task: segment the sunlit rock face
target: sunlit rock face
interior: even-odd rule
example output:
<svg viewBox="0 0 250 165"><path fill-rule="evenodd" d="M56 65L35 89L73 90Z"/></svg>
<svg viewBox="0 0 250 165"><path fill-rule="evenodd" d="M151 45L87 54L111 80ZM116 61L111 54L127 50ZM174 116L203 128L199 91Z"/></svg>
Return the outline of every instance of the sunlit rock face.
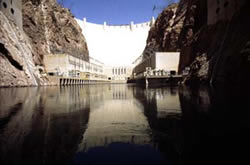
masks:
<svg viewBox="0 0 250 165"><path fill-rule="evenodd" d="M44 68L35 66L32 46L29 40L26 36L24 32L19 28L17 26L14 22L10 20L0 11L0 87L23 86L35 86L41 84L46 84L46 80L42 77L39 70Z"/></svg>
<svg viewBox="0 0 250 165"><path fill-rule="evenodd" d="M0 87L19 86L33 86L49 84L47 79L41 75L46 72L45 71L43 63L43 56L48 54L63 53L78 57L86 61L90 60L89 59L87 45L81 29L68 9L63 8L59 5L58 5L56 0L41 0L37 1L31 0L22 0L23 29L19 27L10 19L7 19L4 14L0 11L0 64L1 68L0 73Z"/></svg>
<svg viewBox="0 0 250 165"><path fill-rule="evenodd" d="M95 58L103 62L107 65L112 66L126 66L131 64L135 59L141 55L146 45L146 41L150 27L151 23L147 22L140 24L135 24L131 23L131 25L119 25L111 26L104 23L103 25L91 23L87 22L86 19L82 21L77 19L77 21L81 27L83 31L83 33L86 38L88 45L90 56Z"/></svg>
<svg viewBox="0 0 250 165"><path fill-rule="evenodd" d="M187 4L182 1L178 4L174 4L170 5L165 9L163 11L158 17L154 25L150 30L149 35L147 39L147 44L142 57L146 58L151 55L155 52L175 52L179 50L180 50L180 48L178 44L178 41L181 31L183 27L183 23L185 19L185 15L187 7Z"/></svg>
<svg viewBox="0 0 250 165"><path fill-rule="evenodd" d="M89 60L87 44L83 35L81 29L75 20L69 9L64 8L58 4L56 0L41 0L37 1L31 0L23 0L23 28L26 33L29 37L32 42L32 44L36 61L37 64L42 65L43 63L43 56L47 54L67 53L74 56L79 57L87 61Z"/></svg>

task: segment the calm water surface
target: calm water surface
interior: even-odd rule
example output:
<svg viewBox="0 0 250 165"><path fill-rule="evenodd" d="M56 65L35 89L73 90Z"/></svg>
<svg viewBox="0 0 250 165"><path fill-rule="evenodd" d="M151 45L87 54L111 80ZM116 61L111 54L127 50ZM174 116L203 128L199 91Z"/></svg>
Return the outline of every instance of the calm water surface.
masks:
<svg viewBox="0 0 250 165"><path fill-rule="evenodd" d="M183 87L179 88L163 87L149 87L121 85L100 85L61 87L23 88L0 89L0 165L17 164L71 164L75 165L102 164L173 164L224 164L228 162L240 164L244 161L249 161L249 133L250 129L248 99L240 94L233 94L228 90L213 90L205 88L193 90Z"/></svg>

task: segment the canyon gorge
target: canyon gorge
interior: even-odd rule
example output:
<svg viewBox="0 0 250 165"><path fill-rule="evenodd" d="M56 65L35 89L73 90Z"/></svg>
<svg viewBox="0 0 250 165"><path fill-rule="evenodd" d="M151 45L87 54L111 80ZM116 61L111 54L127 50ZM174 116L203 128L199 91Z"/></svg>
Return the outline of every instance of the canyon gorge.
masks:
<svg viewBox="0 0 250 165"><path fill-rule="evenodd" d="M183 83L191 85L202 84L225 84L229 85L249 83L250 59L250 32L249 34L250 24L247 20L249 13L248 9L250 5L248 1L244 0L239 2L235 0L208 1L198 0L180 0L179 4L172 4L165 8L156 20L155 24L151 28L149 32L145 49L143 52L143 58L146 58L154 52L180 52L179 73L189 67L189 73L185 78ZM1 66L0 74L1 78L0 83L0 87L19 86L30 86L49 85L50 83L46 75L46 71L44 67L44 56L51 54L55 54L66 53L86 61L90 59L86 40L79 25L69 10L59 5L56 0L22 0L22 12L23 28L19 27L0 10L0 34L1 38L0 42Z"/></svg>
<svg viewBox="0 0 250 165"><path fill-rule="evenodd" d="M158 0L164 3L164 8L159 8L147 0L106 1L94 0L0 0L0 161L0 165L19 164L63 164L70 165L89 164L94 165L107 164L111 165L146 164L150 165L223 164L249 164L250 133L249 106L250 42L250 22L248 18L250 11L250 1L244 0ZM138 12L144 16L145 20L139 19L124 21L124 18L131 19L128 15L135 16ZM152 9L146 9L148 6L154 10L160 9L158 17L151 17ZM111 12L111 21L100 16ZM120 5L124 3L125 14L119 15L122 11ZM114 16L122 23L116 24ZM90 18L93 13L96 19ZM70 5L74 3L75 8Z"/></svg>

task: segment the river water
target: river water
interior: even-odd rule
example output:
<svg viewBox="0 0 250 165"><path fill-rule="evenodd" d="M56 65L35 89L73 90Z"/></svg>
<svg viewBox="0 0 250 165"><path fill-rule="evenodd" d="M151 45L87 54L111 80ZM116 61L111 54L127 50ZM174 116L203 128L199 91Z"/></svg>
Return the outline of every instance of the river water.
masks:
<svg viewBox="0 0 250 165"><path fill-rule="evenodd" d="M249 161L249 133L250 129L248 99L227 90L213 90L206 88L201 88L194 90L184 87L149 87L119 84L109 84L105 85L90 85L65 87L11 88L0 89L0 164L36 164L40 165L53 164L85 165L92 164L113 164L117 165L140 164L196 164L224 164L228 162L240 164L244 161Z"/></svg>

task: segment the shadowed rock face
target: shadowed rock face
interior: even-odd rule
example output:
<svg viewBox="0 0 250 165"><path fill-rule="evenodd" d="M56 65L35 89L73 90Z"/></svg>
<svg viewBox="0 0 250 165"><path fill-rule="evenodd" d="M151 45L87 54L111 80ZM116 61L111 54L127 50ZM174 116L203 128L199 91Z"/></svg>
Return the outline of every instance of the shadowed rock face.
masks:
<svg viewBox="0 0 250 165"><path fill-rule="evenodd" d="M69 10L61 7L55 0L40 0L36 1L32 0L23 0L23 18L24 30L29 37L32 43L34 49L36 64L42 64L42 60L44 55L52 53L67 53L81 58L88 61L89 60L87 44L85 39L82 33L81 29L75 20L73 16Z"/></svg>
<svg viewBox="0 0 250 165"><path fill-rule="evenodd" d="M229 85L238 84L246 84L250 81L247 76L249 73L249 66L250 64L248 60L247 46L250 39L249 31L250 27L250 23L246 21L249 14L248 7L249 9L249 2L243 1L240 2L238 10L229 12L234 13L232 18L228 19L220 19L215 24L207 25L208 15L207 13L211 12L211 8L206 6L206 1L202 2L198 0L197 1L189 2L188 6L196 6L195 10L187 9L191 14L186 16L185 26L190 19L194 20L193 25L187 30L184 28L179 42L182 42L181 49L180 70L183 70L187 66L191 66L191 71L189 76L184 83L190 84L211 83L215 85L218 84L225 84ZM193 33L190 37L187 31L191 29ZM200 59L205 55L206 60L201 61ZM235 2L231 0L229 4ZM202 14L203 18L199 18ZM195 68L195 63L198 64Z"/></svg>
<svg viewBox="0 0 250 165"><path fill-rule="evenodd" d="M250 39L250 24L248 19L250 3L244 0L239 2L232 0L226 1L220 6L221 18L216 20L214 24L208 24L209 14L213 12L215 9L207 5L207 1L203 0L181 0L177 8L176 16L174 19L174 12L170 10L171 6L165 9L162 14L158 18L155 27L151 29L148 40L148 46L146 47L145 52L149 50L160 51L180 51L181 55L180 59L179 70L182 71L185 67L190 66L191 69L190 74L184 83L191 84L196 84L207 83L232 85L233 84L249 84L250 81L248 76L250 71L249 43ZM173 25L171 26L172 21L179 23L178 30L174 30ZM227 14L231 15L226 19L222 18ZM222 13L228 7L229 12ZM166 34L166 29L173 29ZM174 37L166 37L168 36L176 36ZM183 19L177 19L179 17Z"/></svg>

